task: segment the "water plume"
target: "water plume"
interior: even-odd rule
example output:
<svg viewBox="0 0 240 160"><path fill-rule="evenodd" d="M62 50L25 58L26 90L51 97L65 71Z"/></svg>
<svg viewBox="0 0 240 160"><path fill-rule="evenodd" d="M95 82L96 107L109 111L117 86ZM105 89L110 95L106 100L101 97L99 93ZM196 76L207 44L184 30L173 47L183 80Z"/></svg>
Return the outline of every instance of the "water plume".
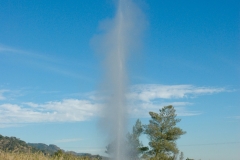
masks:
<svg viewBox="0 0 240 160"><path fill-rule="evenodd" d="M104 56L103 67L104 65L104 81L101 93L105 98L104 102L105 104L102 110L103 116L102 120L101 120L104 131L106 131L109 138L109 143L112 143L112 159L117 160L124 160L128 159L128 157L125 148L126 148L125 143L126 131L128 114L126 94L128 87L127 65L127 61L129 57L132 53L136 52L139 46L141 33L144 28L145 23L143 14L137 5L131 0L119 0L115 1L117 7L115 16L113 19L107 20L100 24L100 28L103 30L101 34L95 37L94 42L96 46L97 52L101 52Z"/></svg>

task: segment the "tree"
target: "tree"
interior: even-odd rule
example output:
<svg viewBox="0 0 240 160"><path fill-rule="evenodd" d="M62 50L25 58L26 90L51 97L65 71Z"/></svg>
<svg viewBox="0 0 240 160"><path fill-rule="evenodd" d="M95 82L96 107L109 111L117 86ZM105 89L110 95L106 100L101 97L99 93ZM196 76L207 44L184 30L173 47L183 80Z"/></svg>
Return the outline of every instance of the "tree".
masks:
<svg viewBox="0 0 240 160"><path fill-rule="evenodd" d="M148 147L144 147L142 143L140 142L139 138L143 132L144 132L143 127L140 120L138 119L132 129L132 133L128 133L126 136L127 138L127 147L128 145L127 150L128 158L131 158L129 159L134 160L139 159L140 155L144 153L144 152L148 150Z"/></svg>
<svg viewBox="0 0 240 160"><path fill-rule="evenodd" d="M56 158L62 157L64 154L63 150L57 150L59 151L55 152L53 156Z"/></svg>
<svg viewBox="0 0 240 160"><path fill-rule="evenodd" d="M179 160L184 160L184 155L182 151L179 158Z"/></svg>
<svg viewBox="0 0 240 160"><path fill-rule="evenodd" d="M142 143L140 142L139 138L143 132L144 132L143 127L140 120L138 119L135 124L132 128L132 132L131 133L129 132L127 133L126 138L125 145L126 143L126 153L129 160L138 160L141 155L142 154L149 149L147 148L149 147L144 147ZM113 151L112 151L114 143L113 141L112 143L111 143L107 145L105 153L111 155Z"/></svg>
<svg viewBox="0 0 240 160"><path fill-rule="evenodd" d="M162 159L160 160L167 159L165 160L174 159L174 154L178 153L178 150L176 144L176 140L180 138L180 136L186 133L181 129L175 126L179 121L180 123L180 119L177 119L176 116L174 107L171 105L167 106L166 106L159 110L160 111L159 115L158 113L150 112L149 113L152 119L149 122L149 124L144 126L145 130L145 135L146 133L150 141L149 143L150 149L148 153L152 158L151 159L157 160Z"/></svg>

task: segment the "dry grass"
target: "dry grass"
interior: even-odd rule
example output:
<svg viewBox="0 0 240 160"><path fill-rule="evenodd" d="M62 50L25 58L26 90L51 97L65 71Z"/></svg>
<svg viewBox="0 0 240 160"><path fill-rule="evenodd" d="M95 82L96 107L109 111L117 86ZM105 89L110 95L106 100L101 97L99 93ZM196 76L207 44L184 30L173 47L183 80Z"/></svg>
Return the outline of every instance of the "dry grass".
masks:
<svg viewBox="0 0 240 160"><path fill-rule="evenodd" d="M0 152L0 160L98 160L96 159L92 159L88 157L79 157L69 154L65 154L57 156L51 156L45 155L42 153L12 153L1 151Z"/></svg>

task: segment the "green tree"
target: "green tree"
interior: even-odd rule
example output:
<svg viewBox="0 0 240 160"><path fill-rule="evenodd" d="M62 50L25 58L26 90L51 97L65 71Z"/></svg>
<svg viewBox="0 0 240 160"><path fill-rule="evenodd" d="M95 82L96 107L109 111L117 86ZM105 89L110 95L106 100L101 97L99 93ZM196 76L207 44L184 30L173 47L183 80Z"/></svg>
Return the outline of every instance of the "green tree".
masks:
<svg viewBox="0 0 240 160"><path fill-rule="evenodd" d="M55 152L53 156L56 158L59 158L63 156L64 154L65 153L61 150L57 150L59 151Z"/></svg>
<svg viewBox="0 0 240 160"><path fill-rule="evenodd" d="M186 133L181 129L175 126L179 121L180 123L180 119L177 119L174 107L171 105L167 106L166 106L159 110L161 112L159 113L149 112L151 119L149 122L149 124L144 126L145 130L145 135L146 133L150 141L149 143L150 149L148 153L152 158L150 159L155 160L167 160L174 159L174 154L178 153L178 150L176 144L176 140L180 138L180 136Z"/></svg>
<svg viewBox="0 0 240 160"><path fill-rule="evenodd" d="M184 160L184 155L182 151L179 158L179 160Z"/></svg>
<svg viewBox="0 0 240 160"><path fill-rule="evenodd" d="M126 135L126 139L125 144L126 148L126 153L129 160L138 160L141 155L146 151L148 150L148 147L144 147L139 138L143 132L144 132L143 127L140 120L138 119L135 124L132 128L132 132L128 132ZM106 151L104 152L110 155L111 155L113 151L112 151L114 143L114 141L106 146Z"/></svg>
<svg viewBox="0 0 240 160"><path fill-rule="evenodd" d="M142 143L140 142L139 138L143 132L144 132L143 127L140 120L138 119L132 129L132 133L128 133L126 136L127 140L127 152L128 156L131 160L135 160L139 159L139 158L144 152L148 150L148 147L144 147Z"/></svg>

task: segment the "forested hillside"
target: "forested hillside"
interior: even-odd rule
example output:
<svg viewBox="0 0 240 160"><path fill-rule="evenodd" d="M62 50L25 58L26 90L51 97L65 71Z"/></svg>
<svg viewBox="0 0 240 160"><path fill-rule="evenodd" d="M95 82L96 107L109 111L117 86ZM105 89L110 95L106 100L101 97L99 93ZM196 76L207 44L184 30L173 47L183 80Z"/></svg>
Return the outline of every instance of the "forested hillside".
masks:
<svg viewBox="0 0 240 160"><path fill-rule="evenodd" d="M20 138L13 137L9 137L0 135L0 152L1 156L0 157L6 154L6 155L14 153L18 154L19 153L23 153L23 156L30 156L44 157L44 155L52 157L72 157L74 160L74 156L77 159L85 158L86 159L102 159L102 157L98 155L92 155L88 153L77 153L72 151L68 151L66 152L57 146L53 144L48 145L41 143L26 143L26 142L19 139ZM10 157L13 156L15 155L10 155ZM36 156L35 154L36 152Z"/></svg>
<svg viewBox="0 0 240 160"><path fill-rule="evenodd" d="M46 154L51 154L49 155L53 154L59 150L62 150L57 146L52 144L48 145L47 145L43 143L27 143L28 145L41 151Z"/></svg>
<svg viewBox="0 0 240 160"><path fill-rule="evenodd" d="M0 150L11 152L36 152L39 150L35 148L30 146L25 142L19 139L20 138L13 137L9 137L0 135Z"/></svg>

